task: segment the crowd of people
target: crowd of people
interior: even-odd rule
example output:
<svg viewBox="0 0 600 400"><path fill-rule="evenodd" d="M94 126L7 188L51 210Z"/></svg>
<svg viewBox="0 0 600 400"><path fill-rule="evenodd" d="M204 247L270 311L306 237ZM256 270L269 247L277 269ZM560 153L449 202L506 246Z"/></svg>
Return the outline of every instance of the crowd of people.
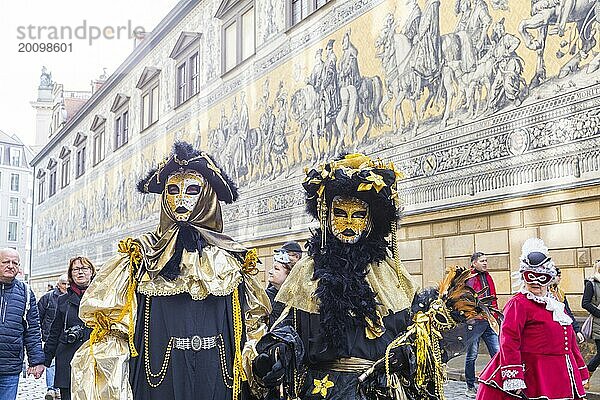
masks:
<svg viewBox="0 0 600 400"><path fill-rule="evenodd" d="M595 263L594 276L585 282L582 307L593 316L592 333L598 352L586 366L578 346L585 339L559 284L561 274L541 239L532 238L524 242L518 270L512 278L519 288L500 312L494 280L489 272L487 254L474 252L469 266L450 268L439 287L420 290L400 261L396 232L399 209L396 182L402 175L391 164L359 154L346 155L307 171L304 187L308 211L319 223L303 246L290 240L274 251L266 289L257 278L259 255L224 234L220 204L237 200L237 188L209 155L179 141L170 155L137 184L140 193L161 195L161 213L157 229L135 238L126 238L118 244L118 253L98 270L86 256L69 259L66 272L37 302L29 285L17 279L21 257L15 249L0 249L0 400L15 400L26 352L29 374L39 379L46 372L46 400L137 399L261 399L426 400L443 398L444 365L452 355L445 346L462 326L466 335L460 340L465 354L466 396L485 400L520 398L583 399L589 379L600 363L600 261ZM477 379L474 366L482 339L492 359Z"/></svg>
<svg viewBox="0 0 600 400"><path fill-rule="evenodd" d="M95 274L95 267L88 258L79 256L69 260L67 272L59 277L55 287L51 287L37 302L34 293L28 284L16 279L20 266L20 256L17 250L10 248L0 249L0 282L1 286L0 313L2 320L0 329L0 400L12 400L16 398L20 375L24 361L24 353L27 352L27 374L39 379L45 371L47 391L45 395L45 400L63 399L70 400L71 374L70 363L74 353L88 338L91 331L78 317L80 300Z"/></svg>

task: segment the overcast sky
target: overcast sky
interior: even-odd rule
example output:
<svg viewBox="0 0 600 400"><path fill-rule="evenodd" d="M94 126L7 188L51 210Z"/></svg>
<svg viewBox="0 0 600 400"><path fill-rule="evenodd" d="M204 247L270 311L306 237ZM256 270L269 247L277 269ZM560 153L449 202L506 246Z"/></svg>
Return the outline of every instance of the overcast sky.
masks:
<svg viewBox="0 0 600 400"><path fill-rule="evenodd" d="M112 26L116 31L119 26L141 27L150 32L170 10L177 4L178 0L104 0L100 2L89 2L78 0L57 0L52 2L37 0L0 0L0 104L0 130L10 134L15 134L27 144L33 144L35 136L35 113L29 102L36 100L40 74L43 65L51 72L54 81L64 84L65 90L90 90L90 80L97 78L105 66L111 74L133 50L133 39L127 38L127 29L120 29L121 38L107 39L103 38L92 41L89 45L89 27L107 28ZM72 52L59 53L37 52L18 52L20 43L42 42L71 43ZM41 32L45 39L52 33L53 28L68 27L80 37L83 33L83 28L75 29L83 26L85 20L88 39L43 40L38 39L38 27L49 27ZM33 33L34 39L28 38L29 32ZM67 35L68 28L62 30ZM110 33L110 28L106 32Z"/></svg>

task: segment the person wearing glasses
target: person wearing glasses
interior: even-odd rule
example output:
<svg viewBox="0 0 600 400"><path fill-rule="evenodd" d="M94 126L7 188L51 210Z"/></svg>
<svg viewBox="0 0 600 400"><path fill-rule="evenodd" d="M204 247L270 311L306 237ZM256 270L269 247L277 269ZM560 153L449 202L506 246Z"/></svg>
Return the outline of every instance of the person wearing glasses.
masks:
<svg viewBox="0 0 600 400"><path fill-rule="evenodd" d="M44 294L37 303L42 333L42 341L47 342L51 325L55 317L58 300L59 297L67 292L68 280L67 275L65 273L59 277L54 289ZM47 392L45 396L45 400L52 400L57 397L57 394L54 387L55 366L54 363L46 369L46 380Z"/></svg>
<svg viewBox="0 0 600 400"><path fill-rule="evenodd" d="M20 269L20 256L17 250L10 248L0 248L0 378L0 400L16 400L20 373L23 366L25 349L27 353L28 365L27 373L34 375L36 379L40 378L44 370L44 357L42 349L38 310L35 304L35 296L27 284L15 279Z"/></svg>
<svg viewBox="0 0 600 400"><path fill-rule="evenodd" d="M565 305L549 292L548 288L555 280L557 274L555 266L543 241L537 238L531 238L524 243L520 260L519 274L522 281L521 289L508 301L503 310L504 316L500 331L500 350L491 360L479 377L480 384L477 393L477 399L486 400L505 400L518 398L529 399L582 399L586 397L584 385L589 380L589 373L577 343L577 337L572 325L573 320L565 311Z"/></svg>
<svg viewBox="0 0 600 400"><path fill-rule="evenodd" d="M54 387L60 389L60 400L71 400L71 361L77 349L89 338L91 329L85 326L83 322L79 317L79 307L81 298L90 284L96 273L95 267L89 259L80 255L70 260L67 274L68 286L66 294L58 298L55 318L52 322L47 340L44 347L45 359L45 365L49 368L55 358L55 372Z"/></svg>

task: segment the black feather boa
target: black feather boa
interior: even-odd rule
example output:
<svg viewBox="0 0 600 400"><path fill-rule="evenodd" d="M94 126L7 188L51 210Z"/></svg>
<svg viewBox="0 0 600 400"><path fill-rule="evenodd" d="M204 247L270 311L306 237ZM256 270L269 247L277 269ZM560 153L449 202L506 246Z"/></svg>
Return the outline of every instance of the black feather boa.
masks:
<svg viewBox="0 0 600 400"><path fill-rule="evenodd" d="M369 318L374 324L378 320L376 312L376 294L370 287L365 278L368 272L369 263L376 263L385 259L388 244L383 238L365 238L354 244L344 244L328 232L326 245L325 249L321 250L321 230L317 229L308 242L308 253L314 258L314 272L313 279L319 280L315 294L320 302L320 322L323 335L326 344L339 352L347 353L345 336L351 326L366 326L365 318Z"/></svg>
<svg viewBox="0 0 600 400"><path fill-rule="evenodd" d="M199 255L205 245L205 241L197 230L192 227L188 222L178 222L179 228L175 245L175 251L169 260L158 274L169 280L174 280L180 275L180 265L182 257L183 249L185 249L189 252L197 251Z"/></svg>

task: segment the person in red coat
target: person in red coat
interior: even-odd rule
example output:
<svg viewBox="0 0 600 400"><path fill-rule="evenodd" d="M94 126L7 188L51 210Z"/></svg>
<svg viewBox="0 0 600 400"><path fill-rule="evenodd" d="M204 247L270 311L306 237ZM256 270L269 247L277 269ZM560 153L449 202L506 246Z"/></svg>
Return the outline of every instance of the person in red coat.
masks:
<svg viewBox="0 0 600 400"><path fill-rule="evenodd" d="M494 400L505 400L519 398L552 400L565 399L585 399L584 383L589 379L589 373L577 344L577 338L572 326L572 319L566 314L564 304L549 293L548 287L556 275L556 269L545 245L540 239L532 238L524 242L519 271L523 282L522 289L509 300L504 309L504 318L500 333L500 351L493 357L480 376L477 399Z"/></svg>

